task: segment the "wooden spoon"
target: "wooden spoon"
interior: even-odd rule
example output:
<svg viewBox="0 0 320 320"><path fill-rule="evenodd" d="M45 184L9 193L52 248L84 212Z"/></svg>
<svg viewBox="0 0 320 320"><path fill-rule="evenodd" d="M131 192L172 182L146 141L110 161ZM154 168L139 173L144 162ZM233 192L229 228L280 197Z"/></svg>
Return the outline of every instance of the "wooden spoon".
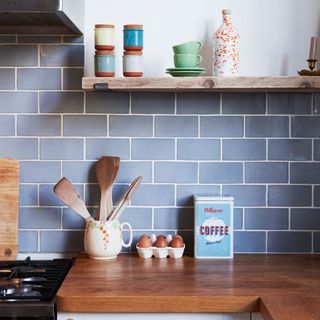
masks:
<svg viewBox="0 0 320 320"><path fill-rule="evenodd" d="M64 176L54 187L53 189L55 193L63 202L82 216L85 220L93 219L86 207L84 201L78 193L76 189L72 183L67 179Z"/></svg>
<svg viewBox="0 0 320 320"><path fill-rule="evenodd" d="M119 202L117 206L110 216L108 220L114 220L119 218L126 206L133 196L140 185L142 180L142 177L140 176L136 178L135 178L131 184L130 185L127 191L122 197Z"/></svg>
<svg viewBox="0 0 320 320"><path fill-rule="evenodd" d="M119 166L116 169L116 163L120 160L115 160L116 157L102 156L96 164L95 169L96 176L100 186L101 195L100 204L100 210L98 220L105 221L111 213L113 208L112 197L112 189L110 195L110 188L111 188L118 170Z"/></svg>

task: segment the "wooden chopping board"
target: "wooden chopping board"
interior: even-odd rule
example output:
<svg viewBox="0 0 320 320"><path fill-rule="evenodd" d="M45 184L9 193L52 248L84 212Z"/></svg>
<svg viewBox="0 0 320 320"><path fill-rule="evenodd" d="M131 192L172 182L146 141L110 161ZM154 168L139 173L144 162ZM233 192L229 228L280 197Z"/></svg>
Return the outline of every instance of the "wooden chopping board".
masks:
<svg viewBox="0 0 320 320"><path fill-rule="evenodd" d="M0 260L12 260L16 259L18 252L18 223L19 201L19 163L16 159L8 158L0 158L0 230Z"/></svg>

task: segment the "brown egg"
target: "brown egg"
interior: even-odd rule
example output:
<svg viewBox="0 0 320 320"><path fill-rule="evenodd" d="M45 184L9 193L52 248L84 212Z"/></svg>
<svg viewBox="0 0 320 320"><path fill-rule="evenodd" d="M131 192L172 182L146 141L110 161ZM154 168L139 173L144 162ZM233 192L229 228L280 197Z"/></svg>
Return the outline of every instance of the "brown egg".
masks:
<svg viewBox="0 0 320 320"><path fill-rule="evenodd" d="M183 242L183 240L182 236L178 235L176 235L172 238L175 239L173 238L178 238L182 240Z"/></svg>
<svg viewBox="0 0 320 320"><path fill-rule="evenodd" d="M154 246L158 248L165 248L167 246L167 242L165 238L161 237L158 237L157 241L155 242Z"/></svg>
<svg viewBox="0 0 320 320"><path fill-rule="evenodd" d="M161 238L165 239L167 238L163 235L159 235L158 237L157 235L157 240Z"/></svg>
<svg viewBox="0 0 320 320"><path fill-rule="evenodd" d="M139 238L138 247L143 248L148 248L152 246L152 242L149 236L145 234L143 235Z"/></svg>
<svg viewBox="0 0 320 320"><path fill-rule="evenodd" d="M180 248L184 246L183 240L181 240L181 237L174 237L170 244L171 247L176 248Z"/></svg>

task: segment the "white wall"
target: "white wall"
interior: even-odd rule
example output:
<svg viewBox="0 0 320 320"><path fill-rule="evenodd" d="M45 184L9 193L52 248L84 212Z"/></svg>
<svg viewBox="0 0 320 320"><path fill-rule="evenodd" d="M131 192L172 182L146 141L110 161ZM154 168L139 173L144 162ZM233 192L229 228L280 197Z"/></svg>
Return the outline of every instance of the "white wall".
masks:
<svg viewBox="0 0 320 320"><path fill-rule="evenodd" d="M212 34L221 25L221 8L231 8L234 24L240 34L240 70L239 75L258 76L277 75L296 75L296 71L306 67L306 60L308 56L310 39L312 35L320 35L320 0L181 0L86 0L85 7L85 42L86 46L85 71L86 76L94 76L94 24L99 23L111 23L116 25L117 44L116 49L116 76L122 76L122 30L124 24L135 23L144 24L144 50L145 76L164 76L166 68L173 66L172 55L172 45L191 40L199 40L203 42L203 48L201 52L204 60L202 66L206 67L211 76L211 45Z"/></svg>

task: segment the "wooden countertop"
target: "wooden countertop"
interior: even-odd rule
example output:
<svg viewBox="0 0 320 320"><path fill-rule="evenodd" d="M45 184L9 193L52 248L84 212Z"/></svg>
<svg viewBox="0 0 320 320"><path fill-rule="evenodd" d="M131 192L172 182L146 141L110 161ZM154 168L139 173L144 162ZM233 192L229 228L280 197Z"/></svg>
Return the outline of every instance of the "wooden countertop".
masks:
<svg viewBox="0 0 320 320"><path fill-rule="evenodd" d="M233 260L197 260L192 257L185 256L181 259L142 259L130 254L121 256L113 260L96 260L88 259L84 256L77 258L74 265L57 294L58 310L68 312L185 312L261 312L266 320L306 320L320 319L320 256L316 255L236 255Z"/></svg>

